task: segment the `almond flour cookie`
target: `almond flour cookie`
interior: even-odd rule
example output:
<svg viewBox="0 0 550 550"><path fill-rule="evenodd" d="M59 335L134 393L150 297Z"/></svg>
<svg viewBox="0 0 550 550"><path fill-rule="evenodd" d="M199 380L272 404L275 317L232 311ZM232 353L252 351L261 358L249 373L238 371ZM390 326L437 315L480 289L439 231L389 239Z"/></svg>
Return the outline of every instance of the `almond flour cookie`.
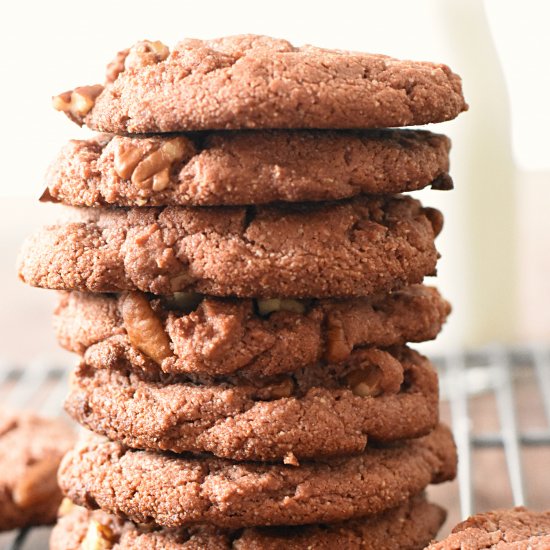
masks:
<svg viewBox="0 0 550 550"><path fill-rule="evenodd" d="M263 36L243 35L210 40L186 39L171 50L160 42L142 41L121 52L109 66L105 86L84 86L54 97L54 108L64 112L74 121L96 130L114 133L154 133L220 129L269 128L376 128L417 125L448 120L467 109L462 93L460 78L444 65L425 62L401 61L386 56L318 48L311 46L295 47L286 41Z"/></svg>
<svg viewBox="0 0 550 550"><path fill-rule="evenodd" d="M362 197L336 203L279 206L190 208L180 207L116 209L83 209L80 221L47 227L29 239L23 249L19 272L21 279L32 285L55 289L106 292L121 290L139 290L162 294L191 290L213 295L268 298L277 297L343 297L367 295L418 282L435 271L437 255L433 240L442 227L442 217L438 210L422 207L419 202L408 197Z"/></svg>
<svg viewBox="0 0 550 550"><path fill-rule="evenodd" d="M187 377L156 377L152 380L131 372L92 367L82 364L73 375L70 392L65 405L66 410L76 421L96 432L133 448L177 452L209 452L221 457L237 460L263 460L296 463L301 460L325 456L339 456L363 452L368 440L389 441L426 435L438 423L438 376L426 358L406 348L385 351L371 347L353 352L347 361L338 365L313 366L285 375L245 382L230 377L214 383Z"/></svg>
<svg viewBox="0 0 550 550"><path fill-rule="evenodd" d="M237 463L209 457L194 458L127 449L119 443L93 439L65 455L59 473L59 482L66 496L79 505L92 509L98 508L138 523L154 524L171 528L200 523L209 523L222 527L234 528L269 525L297 525L341 521L380 513L400 505L423 490L430 483L438 483L454 478L456 471L456 452L451 433L445 426L439 426L431 435L381 448L373 448L358 456L302 464L299 468L277 464L253 463Z"/></svg>
<svg viewBox="0 0 550 550"><path fill-rule="evenodd" d="M62 457L72 446L74 442L73 434L65 423L57 420L48 420L26 412L10 413L0 410L0 531L14 529L28 526L54 523L62 496L56 480L56 473Z"/></svg>
<svg viewBox="0 0 550 550"><path fill-rule="evenodd" d="M523 507L517 507L512 509L489 512L475 515L460 523L454 528L452 534L442 541L431 544L427 550L547 550L550 546L550 511L542 512L535 512Z"/></svg>
<svg viewBox="0 0 550 550"><path fill-rule="evenodd" d="M43 199L78 206L104 206L229 205L260 204L278 201L296 202L343 199L364 193L392 194L419 189L429 185L439 189L452 187L452 181L448 175L450 140L444 136L421 131L403 130L374 130L361 132L314 131L255 131L226 133L222 132L181 136L129 137L102 135L86 140L72 140L62 151L48 172L47 188Z"/></svg>
<svg viewBox="0 0 550 550"><path fill-rule="evenodd" d="M175 529L145 529L100 511L92 511L73 505L67 499L62 507L63 513L52 533L50 544L50 550L80 550L84 548L124 550L278 550L283 547L288 550L333 550L337 548L348 550L421 550L437 533L446 516L445 511L438 506L427 502L423 496L417 496L398 507L376 516L332 524L284 527L247 528L243 530L233 531L206 525Z"/></svg>
<svg viewBox="0 0 550 550"><path fill-rule="evenodd" d="M106 368L131 367L138 371L219 376L235 373L242 377L269 376L292 371L321 361L338 362L346 360L354 349L361 346L385 347L433 339L438 334L450 311L450 306L433 287L414 285L389 294L344 300L299 300L281 299L259 300L222 299L186 293L160 298L140 293L112 295L73 292L63 294L55 313L54 323L58 341L65 348L83 355L86 363Z"/></svg>

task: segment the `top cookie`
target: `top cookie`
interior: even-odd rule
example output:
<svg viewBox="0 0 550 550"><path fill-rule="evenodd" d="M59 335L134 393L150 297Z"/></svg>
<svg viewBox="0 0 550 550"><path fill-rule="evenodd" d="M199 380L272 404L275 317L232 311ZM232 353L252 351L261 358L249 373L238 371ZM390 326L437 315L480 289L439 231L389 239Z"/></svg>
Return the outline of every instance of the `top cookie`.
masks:
<svg viewBox="0 0 550 550"><path fill-rule="evenodd" d="M467 107L462 94L460 78L444 65L425 62L403 61L380 55L317 48L312 46L295 47L287 41L263 36L243 35L210 40L185 39L170 50L162 42L140 41L131 48L120 52L108 68L105 86L84 86L54 97L54 106L80 125L85 124L92 129L114 133L172 132L220 129L285 128L375 128L417 125L453 119Z"/></svg>
<svg viewBox="0 0 550 550"><path fill-rule="evenodd" d="M475 550L513 550L542 550L550 548L550 510L545 512L535 512L523 507L517 507L509 510L499 510L475 515L460 523L454 528L452 534L442 541L431 544L427 550L458 550L462 549Z"/></svg>

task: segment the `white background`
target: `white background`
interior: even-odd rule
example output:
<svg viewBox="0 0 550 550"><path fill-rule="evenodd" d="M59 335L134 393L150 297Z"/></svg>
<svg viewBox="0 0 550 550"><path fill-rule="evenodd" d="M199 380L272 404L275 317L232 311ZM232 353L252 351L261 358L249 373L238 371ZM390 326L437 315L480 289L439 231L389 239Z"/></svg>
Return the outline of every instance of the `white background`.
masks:
<svg viewBox="0 0 550 550"><path fill-rule="evenodd" d="M64 141L87 134L51 108L51 96L75 86L102 82L105 66L117 51L142 38L160 39L170 46L183 37L210 37L249 32L286 38L297 44L310 43L321 46L384 53L393 56L446 62L462 76L470 111L451 122L429 129L448 133L454 140L452 171L457 189L450 193L422 192L422 201L440 207L446 215L446 228L437 245L442 253L438 284L455 305L455 314L438 343L440 348L487 341L550 336L542 321L550 321L550 298L545 298L548 239L541 241L541 227L547 228L544 198L548 199L549 147L550 31L550 3L543 0L503 1L459 0L297 1L258 2L230 1L97 1L4 2L0 8L1 72L0 100L1 208L2 269L0 277L5 297L0 322L4 353L19 360L37 352L56 353L48 324L54 294L26 289L14 279L15 254L23 235L60 209L36 205L45 169ZM34 328L30 342L27 328Z"/></svg>

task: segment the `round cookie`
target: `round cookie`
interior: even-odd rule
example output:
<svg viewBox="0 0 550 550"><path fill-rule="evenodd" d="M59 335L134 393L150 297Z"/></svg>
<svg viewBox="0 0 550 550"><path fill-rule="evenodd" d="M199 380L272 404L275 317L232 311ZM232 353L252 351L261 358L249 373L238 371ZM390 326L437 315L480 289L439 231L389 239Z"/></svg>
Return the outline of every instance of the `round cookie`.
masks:
<svg viewBox="0 0 550 550"><path fill-rule="evenodd" d="M186 207L112 209L82 209L78 213L80 221L47 227L29 239L23 248L19 269L21 279L33 285L55 289L106 292L121 290L140 290L157 294L171 294L176 291L189 290L215 295L246 297L346 297L367 295L422 281L425 275L434 274L437 258L434 239L442 227L442 215L435 209L423 208L419 202L409 197L384 197L361 197L337 203L301 204L283 206L194 208Z"/></svg>
<svg viewBox="0 0 550 550"><path fill-rule="evenodd" d="M84 508L66 504L61 508L68 508L60 518L51 535L50 550L78 550L89 547L88 543L100 542L103 550L215 550L277 550L283 547L288 550L332 550L336 548L355 550L375 549L380 550L420 550L434 538L445 518L445 511L438 506L427 502L423 496L417 496L398 507L376 516L332 524L285 527L246 528L237 532L206 525L175 529L147 530L100 511L92 512Z"/></svg>
<svg viewBox="0 0 550 550"><path fill-rule="evenodd" d="M450 140L444 136L422 131L404 130L374 130L361 132L313 131L274 131L222 132L181 136L150 136L130 137L102 135L86 140L73 140L65 146L48 172L47 187L43 199L78 206L247 205L280 201L297 202L344 199L360 194L393 194L420 189L428 185L439 189L452 187L452 181L448 175Z"/></svg>
<svg viewBox="0 0 550 550"><path fill-rule="evenodd" d="M72 446L74 442L73 434L65 423L59 420L45 419L28 412L12 412L0 411L0 531L14 529L29 526L50 524L54 522L62 496L56 480L56 473L62 457Z"/></svg>
<svg viewBox="0 0 550 550"><path fill-rule="evenodd" d="M435 542L428 546L426 550L458 550L462 549L475 550L542 550L550 548L550 510L545 512L536 512L523 507L518 507L511 509L504 509L475 515L458 524L447 538L439 542Z"/></svg>
<svg viewBox="0 0 550 550"><path fill-rule="evenodd" d="M54 97L54 108L65 112L74 121L96 130L119 134L154 133L220 129L286 128L377 128L418 125L449 120L468 108L462 94L460 78L444 65L425 62L403 61L380 55L317 48L312 46L294 47L289 42L264 36L242 35L210 40L187 39L177 44L171 51L161 42L141 41L128 50L122 51L108 68L106 85L81 87Z"/></svg>
<svg viewBox="0 0 550 550"><path fill-rule="evenodd" d="M368 440L391 441L425 435L438 424L438 375L425 357L407 348L385 351L371 347L353 352L348 360L338 365L312 366L284 375L248 382L229 377L214 383L195 377L155 377L151 380L134 372L96 368L82 363L72 377L71 389L65 405L66 410L76 421L94 431L133 448L177 452L211 453L217 456L238 460L282 461L295 464L302 460L325 456L339 456L363 452Z"/></svg>
<svg viewBox="0 0 550 550"><path fill-rule="evenodd" d="M380 513L399 505L420 492L430 483L438 483L454 478L456 471L456 451L450 430L440 425L429 436L392 445L386 448L373 448L358 456L302 464L298 467L277 464L239 463L209 457L195 458L127 449L119 443L93 439L66 455L59 470L59 482L66 496L79 505L103 510L139 523L154 524L170 528L200 523L208 523L231 528L268 525L293 525L341 521Z"/></svg>
<svg viewBox="0 0 550 550"><path fill-rule="evenodd" d="M433 287L414 285L389 294L344 300L260 300L222 299L191 294L178 294L162 299L139 293L112 295L73 292L63 294L55 313L54 324L59 343L65 348L83 355L87 363L112 368L130 365L138 371L194 374L216 376L236 374L242 377L269 376L292 371L321 361L338 362L346 360L355 348L363 346L385 347L429 340L437 336L450 311L450 306ZM154 330L142 331L144 321Z"/></svg>

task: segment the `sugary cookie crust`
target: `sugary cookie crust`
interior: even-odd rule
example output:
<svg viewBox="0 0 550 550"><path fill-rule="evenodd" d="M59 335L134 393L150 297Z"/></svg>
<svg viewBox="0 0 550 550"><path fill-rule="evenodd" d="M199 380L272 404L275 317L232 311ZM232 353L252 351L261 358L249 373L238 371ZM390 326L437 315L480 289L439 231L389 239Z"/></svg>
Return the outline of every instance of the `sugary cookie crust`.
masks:
<svg viewBox="0 0 550 550"><path fill-rule="evenodd" d="M74 292L62 294L55 313L54 324L58 340L63 347L83 355L86 362L110 368L130 365L138 371L199 374L215 376L235 373L245 377L262 375L267 376L288 372L322 361L340 362L347 359L352 350L362 346L385 347L433 339L438 334L450 311L450 306L434 288L417 284L389 294L344 300L317 300L303 305L304 312L279 310L266 315L259 314L257 301L206 297L191 311L178 310L173 298L162 299L146 296L150 307L149 315L161 323L160 329L169 341L170 353L160 362L143 352L143 332L130 340L122 311L126 296Z"/></svg>
<svg viewBox="0 0 550 550"><path fill-rule="evenodd" d="M143 529L100 511L91 512L83 508L73 505L71 511L60 518L51 536L50 550L81 550L82 545L95 538L102 544L101 550L278 550L282 547L288 550L333 550L338 547L347 550L363 550L367 548L381 550L420 550L434 537L445 518L445 511L438 506L427 502L423 496L417 496L396 508L376 516L332 524L286 527L247 528L235 531L209 526L198 526L185 528L153 530Z"/></svg>
<svg viewBox="0 0 550 550"><path fill-rule="evenodd" d="M452 119L467 108L462 93L460 78L444 65L425 62L403 61L381 55L321 49L312 46L294 47L289 42L264 36L243 35L210 40L187 39L178 44L171 50L159 42L141 41L129 50L121 52L110 66L105 87L82 87L60 95L54 101L55 107L66 112L75 121L96 130L121 134L219 129L286 128L378 128L427 124Z"/></svg>
<svg viewBox="0 0 550 550"><path fill-rule="evenodd" d="M463 549L474 550L545 550L550 548L550 511L542 512L533 511L523 507L518 507L511 509L504 509L475 515L460 523L454 528L452 534L442 541L431 544L427 550L459 550Z"/></svg>
<svg viewBox="0 0 550 550"><path fill-rule="evenodd" d="M339 365L314 366L286 375L246 382L230 377L213 384L186 377L165 377L149 379L131 372L81 366L74 375L65 408L75 420L94 431L133 448L177 452L209 452L221 457L237 460L284 461L292 463L324 456L339 456L361 453L371 440L387 441L424 436L438 424L438 389L437 374L427 359L407 348L386 351L371 348L354 352L348 361Z"/></svg>
<svg viewBox="0 0 550 550"><path fill-rule="evenodd" d="M118 443L92 440L66 455L60 469L59 480L64 493L75 503L92 509L99 508L140 523L148 523L170 528L200 523L208 523L231 528L267 525L293 525L340 521L379 513L397 506L420 492L430 483L442 482L454 478L456 471L456 451L450 431L443 425L427 436L382 448L373 448L358 456L301 464L299 468L277 464L237 463L206 457L198 458L129 450Z"/></svg>
<svg viewBox="0 0 550 550"><path fill-rule="evenodd" d="M403 130L373 130L364 132L310 131L271 131L221 132L181 136L129 137L102 135L86 140L73 140L64 147L48 172L45 200L80 206L102 206L231 205L260 204L279 201L296 202L345 199L359 194L392 194L419 189L431 184L434 188L451 188L453 183L448 175L450 140L444 136L423 131ZM163 150L172 143L177 146L175 153ZM167 176L162 181L154 180L161 174Z"/></svg>
<svg viewBox="0 0 550 550"><path fill-rule="evenodd" d="M442 228L442 216L437 210L423 207L411 197L371 197L362 197L336 203L254 207L186 208L182 207L114 209L81 209L80 221L47 227L27 240L22 252L19 268L20 278L30 284L52 289L103 292L122 290L139 290L168 295L181 290L194 290L205 294L246 297L352 297L387 291L409 284L421 282L424 276L434 274L438 255L433 240Z"/></svg>

